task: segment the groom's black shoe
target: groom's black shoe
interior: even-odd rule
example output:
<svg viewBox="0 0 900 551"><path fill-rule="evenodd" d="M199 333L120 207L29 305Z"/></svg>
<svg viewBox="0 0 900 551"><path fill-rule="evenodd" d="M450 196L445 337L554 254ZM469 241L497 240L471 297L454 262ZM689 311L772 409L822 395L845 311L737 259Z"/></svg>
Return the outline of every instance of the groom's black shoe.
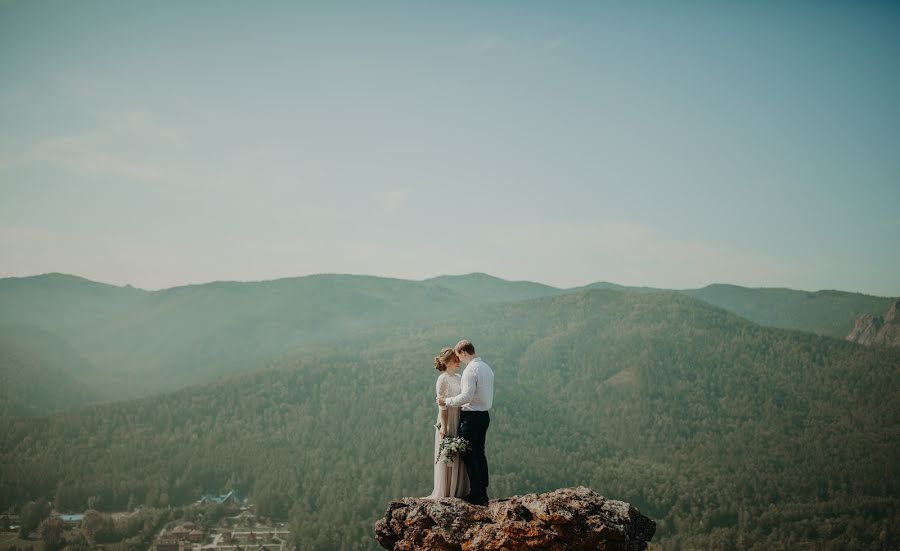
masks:
<svg viewBox="0 0 900 551"><path fill-rule="evenodd" d="M488 499L485 495L484 497L473 496L470 494L460 498L471 504L481 506L488 506Z"/></svg>

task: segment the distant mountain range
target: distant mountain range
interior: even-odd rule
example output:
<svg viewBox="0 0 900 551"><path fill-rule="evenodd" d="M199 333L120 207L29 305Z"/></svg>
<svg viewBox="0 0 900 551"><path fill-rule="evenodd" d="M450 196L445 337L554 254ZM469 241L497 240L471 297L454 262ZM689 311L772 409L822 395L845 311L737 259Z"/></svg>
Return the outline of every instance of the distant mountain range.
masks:
<svg viewBox="0 0 900 551"><path fill-rule="evenodd" d="M28 408L8 406L10 411L42 413L88 402L143 396L216 379L227 374L259 367L311 344L331 342L384 327L449 318L463 318L488 305L578 293L590 289L611 289L632 293L674 292L666 289L620 286L606 281L568 290L526 281L508 281L482 273L438 277L421 281L350 275L319 275L254 282L214 282L153 291L103 284L72 275L53 273L38 276L0 279L0 323L38 328L28 339L15 339L10 328L0 344L8 357L14 340L18 360L6 359L0 366L0 372L11 389L30 376L15 367L25 354L38 355L38 350L70 347L71 355L57 355L41 364L66 375L41 379L51 386L40 386L45 396L63 396L49 409L32 400ZM675 291L730 311L759 324L845 338L860 315L883 312L894 299L840 291L809 292L786 289L751 288L718 284L699 289ZM73 361L61 366L59 359L71 356Z"/></svg>

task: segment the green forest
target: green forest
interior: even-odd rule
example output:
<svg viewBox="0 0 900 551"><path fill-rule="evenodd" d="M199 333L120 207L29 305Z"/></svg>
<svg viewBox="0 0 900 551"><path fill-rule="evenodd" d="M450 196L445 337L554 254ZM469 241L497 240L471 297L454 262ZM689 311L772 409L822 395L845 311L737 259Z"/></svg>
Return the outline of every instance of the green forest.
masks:
<svg viewBox="0 0 900 551"><path fill-rule="evenodd" d="M826 328L852 324L856 311L879 310L889 299L844 293L836 302L855 304L823 307L814 327L784 328L763 325L682 291L600 288L563 291L499 281L454 280L453 285L322 277L308 296L283 289L248 317L253 292L231 283L232 301L219 305L222 289L196 289L175 306L156 297L152 306L116 299L91 310L94 321L47 323L36 312L3 321L38 326L65 337L84 364L66 371L60 358L3 341L3 375L42 388L54 386L47 379L73 377L85 385L74 388L88 405L49 415L3 413L1 436L0 509L16 511L39 497L66 511L119 511L137 503L152 508L191 503L201 495L237 488L250 496L260 514L288 522L299 549L332 550L377 549L372 528L391 500L430 493L435 371L430 361L439 349L468 337L495 371L495 398L487 444L493 498L585 484L604 496L630 502L658 523L653 542L665 550L712 549L896 549L900 542L900 350L862 346L829 336ZM137 361L118 370L156 390L166 374L191 386L111 402L99 375L127 359L129 348ZM809 304L797 299L759 308L758 315L805 324ZM30 382L26 365L58 366L65 374L45 369ZM168 327L183 312L200 326ZM169 361L176 350L189 358Z"/></svg>

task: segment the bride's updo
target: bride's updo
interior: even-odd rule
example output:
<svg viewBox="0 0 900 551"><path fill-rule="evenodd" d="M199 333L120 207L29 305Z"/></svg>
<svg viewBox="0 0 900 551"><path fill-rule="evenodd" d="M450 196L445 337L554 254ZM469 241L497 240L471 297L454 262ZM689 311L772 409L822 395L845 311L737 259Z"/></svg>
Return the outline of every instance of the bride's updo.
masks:
<svg viewBox="0 0 900 551"><path fill-rule="evenodd" d="M444 372L447 368L447 362L455 360L458 360L454 349L449 347L444 347L440 352L434 359L434 365L436 370Z"/></svg>

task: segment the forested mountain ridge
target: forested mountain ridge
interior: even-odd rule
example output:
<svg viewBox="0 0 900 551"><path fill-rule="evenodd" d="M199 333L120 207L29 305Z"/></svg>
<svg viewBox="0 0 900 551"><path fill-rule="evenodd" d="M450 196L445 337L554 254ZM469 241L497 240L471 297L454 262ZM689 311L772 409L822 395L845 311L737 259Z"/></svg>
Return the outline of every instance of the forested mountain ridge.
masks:
<svg viewBox="0 0 900 551"><path fill-rule="evenodd" d="M897 299L836 290L824 290L809 292L783 288L748 288L725 284L713 284L700 289L681 291L687 294L728 310L760 324L785 329L796 329L843 339L853 329L856 319L863 313L882 313Z"/></svg>
<svg viewBox="0 0 900 551"><path fill-rule="evenodd" d="M370 276L327 274L253 282L220 281L152 291L96 283L79 277L56 273L24 278L0 278L0 321L38 326L68 343L86 363L97 368L81 377L95 392L95 400L110 400L150 395L212 380L239 371L260 367L301 347L346 338L365 331L436 318L461 316L489 305L571 294L593 289L609 289L632 293L672 293L662 289L626 287L604 281L575 289L561 289L526 281L512 282L481 273L414 281ZM728 285L714 285L696 290L675 291L718 305L761 324L803 330L843 338L860 312L882 312L891 299L833 291L806 292L783 289L750 289Z"/></svg>
<svg viewBox="0 0 900 551"><path fill-rule="evenodd" d="M414 282L369 276L320 275L250 283L220 282L154 291L150 304L125 316L113 318L76 339L96 351L93 360L102 365L125 365L130 374L147 379L151 389L158 390L211 380L232 372L262 365L288 350L320 340L339 337L369 327L427 318L438 313L460 311L458 296L443 288L430 288Z"/></svg>
<svg viewBox="0 0 900 551"><path fill-rule="evenodd" d="M35 288L28 290L24 281L0 280L0 304L5 318L20 317L54 332L66 340L103 373L108 396L130 397L183 387L188 384L209 381L236 371L257 367L302 344L344 335L364 328L450 314L465 307L459 295L441 287L429 287L415 282L370 276L321 275L256 282L216 282L127 295L130 301L118 301L124 288L98 285L79 295L82 279L52 276L31 278ZM62 278L62 289L44 296L44 289ZM93 299L103 307L85 308ZM57 299L74 288L73 295L64 300ZM109 294L97 299L97 290L103 290ZM102 309L106 316L94 315ZM39 307L28 308L29 301Z"/></svg>
<svg viewBox="0 0 900 551"><path fill-rule="evenodd" d="M434 371L430 362L437 350L465 336L475 341L479 354L494 367L497 383L488 445L492 498L584 484L609 497L631 502L660 523L655 541L667 549L774 548L818 540L826 550L874 546L883 530L889 546L897 544L898 464L900 350L872 348L802 332L763 327L683 294L591 290L583 292L486 306L466 315L365 329L350 337L306 345L268 368L142 400L93 406L45 419L8 421L0 433L5 469L0 475L0 493L8 506L43 494L76 511L93 494L106 509L121 507L132 495L141 503L182 502L207 492L239 487L250 493L264 514L289 515L296 540L304 549L375 549L370 529L390 499L427 494L430 490Z"/></svg>

